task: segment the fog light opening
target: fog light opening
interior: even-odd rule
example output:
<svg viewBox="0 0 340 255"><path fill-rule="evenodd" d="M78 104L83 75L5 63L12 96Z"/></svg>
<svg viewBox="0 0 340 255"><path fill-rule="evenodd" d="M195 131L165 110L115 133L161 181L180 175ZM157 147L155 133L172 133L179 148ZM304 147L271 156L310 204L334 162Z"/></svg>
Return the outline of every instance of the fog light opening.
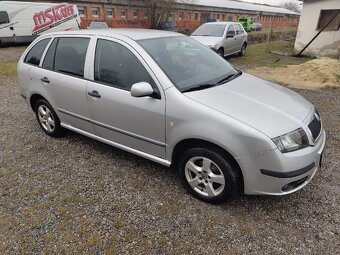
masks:
<svg viewBox="0 0 340 255"><path fill-rule="evenodd" d="M288 192L295 189L296 188L301 185L307 180L308 176L305 177L301 179L290 183L284 186L283 185L282 191L284 192Z"/></svg>

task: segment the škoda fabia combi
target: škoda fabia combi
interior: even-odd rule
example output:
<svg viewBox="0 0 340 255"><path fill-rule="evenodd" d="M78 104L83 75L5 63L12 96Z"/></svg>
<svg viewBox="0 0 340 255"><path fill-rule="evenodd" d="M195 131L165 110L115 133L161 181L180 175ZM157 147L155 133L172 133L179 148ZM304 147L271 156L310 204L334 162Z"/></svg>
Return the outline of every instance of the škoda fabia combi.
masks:
<svg viewBox="0 0 340 255"><path fill-rule="evenodd" d="M294 192L302 188L312 179L320 165L326 138L319 113L312 104L293 91L241 72L208 48L188 37L172 32L136 29L108 29L61 32L43 35L34 41L24 53L18 64L18 71L21 94L35 113L39 124L45 133L54 137L59 136L65 128L146 158L167 166L178 167L180 177L186 188L199 199L209 202L219 202L224 201L239 191L249 194L282 195Z"/></svg>

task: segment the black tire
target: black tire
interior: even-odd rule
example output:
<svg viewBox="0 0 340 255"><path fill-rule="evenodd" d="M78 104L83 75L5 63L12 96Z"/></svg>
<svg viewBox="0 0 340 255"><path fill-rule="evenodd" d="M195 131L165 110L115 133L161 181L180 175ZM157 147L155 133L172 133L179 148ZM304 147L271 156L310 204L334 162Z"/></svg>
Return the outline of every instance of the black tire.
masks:
<svg viewBox="0 0 340 255"><path fill-rule="evenodd" d="M223 58L224 58L224 52L223 48L220 48L217 52L217 54Z"/></svg>
<svg viewBox="0 0 340 255"><path fill-rule="evenodd" d="M184 152L179 161L179 173L181 181L188 191L194 196L203 201L216 204L224 202L233 197L240 192L241 184L241 178L238 169L228 160L223 152L216 150L201 148L193 148ZM199 168L202 164L201 173L194 174L192 170L188 170L193 161L195 163L195 167ZM204 173L206 168L203 162L206 160L212 163L208 163L211 173ZM211 178L216 178L218 175L218 180L224 179L224 185L213 181ZM208 190L213 191L214 195L210 195ZM208 185L211 189L207 189ZM191 180L192 186L189 182ZM194 189L192 185L195 185Z"/></svg>
<svg viewBox="0 0 340 255"><path fill-rule="evenodd" d="M241 50L238 55L240 56L244 56L246 53L247 44L245 42L242 46Z"/></svg>
<svg viewBox="0 0 340 255"><path fill-rule="evenodd" d="M35 104L34 110L36 115L37 120L42 130L48 135L52 137L60 137L63 133L63 129L60 124L60 120L50 104L45 100L43 99L39 99ZM44 116L40 109L44 110L45 109L46 114L45 118ZM52 126L52 120L54 124Z"/></svg>

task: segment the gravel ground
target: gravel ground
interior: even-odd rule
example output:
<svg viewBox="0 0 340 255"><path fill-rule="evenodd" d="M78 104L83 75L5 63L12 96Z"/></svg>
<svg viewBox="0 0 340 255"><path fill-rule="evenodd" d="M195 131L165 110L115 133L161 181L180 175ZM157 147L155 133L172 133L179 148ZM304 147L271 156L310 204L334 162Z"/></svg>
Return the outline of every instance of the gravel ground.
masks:
<svg viewBox="0 0 340 255"><path fill-rule="evenodd" d="M222 205L214 205L203 203L186 193L174 171L144 159L71 132L59 139L50 138L41 131L32 112L25 104L19 93L16 77L0 77L0 168L0 254L71 254L78 253L101 254L281 254L340 254L339 238L340 208L339 204L340 132L340 90L322 90L316 91L296 90L319 107L327 131L328 141L324 166L316 175L310 184L300 191L284 197L256 196L243 196Z"/></svg>

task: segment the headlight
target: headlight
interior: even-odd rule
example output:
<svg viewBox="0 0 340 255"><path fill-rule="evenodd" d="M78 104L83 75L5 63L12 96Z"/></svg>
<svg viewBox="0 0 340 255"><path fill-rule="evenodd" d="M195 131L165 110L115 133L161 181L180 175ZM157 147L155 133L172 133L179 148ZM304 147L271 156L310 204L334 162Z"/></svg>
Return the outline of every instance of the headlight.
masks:
<svg viewBox="0 0 340 255"><path fill-rule="evenodd" d="M293 151L304 148L304 147L308 146L308 140L306 134L303 129L299 129L294 131L290 133L280 136L271 140L275 143L280 150L280 151L284 153Z"/></svg>

